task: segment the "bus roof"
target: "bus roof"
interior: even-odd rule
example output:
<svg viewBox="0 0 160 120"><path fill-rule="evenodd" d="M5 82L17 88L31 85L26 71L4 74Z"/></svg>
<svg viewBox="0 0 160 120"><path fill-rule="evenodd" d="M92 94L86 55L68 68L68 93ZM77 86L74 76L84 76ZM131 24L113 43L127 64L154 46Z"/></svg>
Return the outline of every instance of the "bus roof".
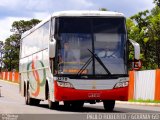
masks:
<svg viewBox="0 0 160 120"><path fill-rule="evenodd" d="M74 17L87 16L95 16L99 17L97 16L110 17L124 17L124 14L123 13L108 11L84 11L78 10L80 11L62 11L53 13L52 16L50 16L45 19L41 22L31 29L27 31L22 34L22 38L26 37L27 35L31 33L36 29L40 27L42 25L48 21L53 17L62 17L69 16L73 17L76 16Z"/></svg>
<svg viewBox="0 0 160 120"><path fill-rule="evenodd" d="M115 16L120 17L118 16L124 17L124 14L116 12L108 11L82 11L78 10L80 11L65 11L57 12L53 13L52 17L56 17L69 16L114 16L117 17Z"/></svg>

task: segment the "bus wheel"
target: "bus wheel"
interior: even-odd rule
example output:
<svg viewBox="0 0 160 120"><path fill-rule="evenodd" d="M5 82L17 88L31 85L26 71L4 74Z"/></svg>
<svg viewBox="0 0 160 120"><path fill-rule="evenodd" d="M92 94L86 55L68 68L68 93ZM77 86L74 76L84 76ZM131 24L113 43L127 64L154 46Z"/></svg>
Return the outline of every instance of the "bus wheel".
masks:
<svg viewBox="0 0 160 120"><path fill-rule="evenodd" d="M25 101L26 105L30 105L31 103L31 99L28 87L26 85L25 87Z"/></svg>
<svg viewBox="0 0 160 120"><path fill-rule="evenodd" d="M24 90L26 91L25 98L25 103L28 105L32 105L33 104L33 100L30 96L29 89Z"/></svg>
<svg viewBox="0 0 160 120"><path fill-rule="evenodd" d="M59 105L59 102L58 101L52 102L50 99L50 95L48 90L48 105L49 109L58 109Z"/></svg>
<svg viewBox="0 0 160 120"><path fill-rule="evenodd" d="M25 103L28 105L39 105L40 101L41 100L35 99L30 97L29 89L26 89L25 99Z"/></svg>
<svg viewBox="0 0 160 120"><path fill-rule="evenodd" d="M103 102L103 103L105 111L110 112L112 112L114 108L115 104L115 100L106 100L104 101Z"/></svg>
<svg viewBox="0 0 160 120"><path fill-rule="evenodd" d="M33 103L31 104L34 105L38 106L40 102L40 100L36 99L34 99L32 98Z"/></svg>

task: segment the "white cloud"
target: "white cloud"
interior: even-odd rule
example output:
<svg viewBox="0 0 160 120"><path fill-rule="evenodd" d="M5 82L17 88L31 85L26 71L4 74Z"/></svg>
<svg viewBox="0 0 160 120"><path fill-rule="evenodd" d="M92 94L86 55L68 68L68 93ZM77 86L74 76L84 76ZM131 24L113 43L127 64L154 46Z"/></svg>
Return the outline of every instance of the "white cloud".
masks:
<svg viewBox="0 0 160 120"><path fill-rule="evenodd" d="M11 21L9 18L4 18L6 19L1 19L0 22L0 27L1 25L0 30L0 41L4 41L11 33L10 32L12 22Z"/></svg>
<svg viewBox="0 0 160 120"><path fill-rule="evenodd" d="M47 1L43 0L28 0L24 3L26 4L23 4L24 8L28 10L35 11L43 11L43 12L48 10L48 7L50 9L52 2L53 4L52 0L45 0Z"/></svg>
<svg viewBox="0 0 160 120"><path fill-rule="evenodd" d="M92 2L88 0L69 0L70 3L68 3L74 5L71 7L74 7L80 9L87 8L95 6L96 5Z"/></svg>
<svg viewBox="0 0 160 120"><path fill-rule="evenodd" d="M28 17L41 19L41 20L47 16L51 15L54 12L59 11L70 10L74 10L89 9L95 7L95 4L92 4L94 3L88 0L67 0L67 3L66 0L22 0L7 0L0 2L0 18L11 17Z"/></svg>
<svg viewBox="0 0 160 120"><path fill-rule="evenodd" d="M46 12L38 12L34 13L34 14L33 18L42 20L46 18L47 18L47 17L52 15L52 13Z"/></svg>
<svg viewBox="0 0 160 120"><path fill-rule="evenodd" d="M130 0L132 1L127 0L123 0L119 1L115 0L2 0L0 3L0 40L4 40L5 38L9 37L10 34L13 34L10 31L12 23L16 20L20 20L28 18L30 19L35 18L42 20L56 11L73 10L78 10L89 9L89 10L93 9L106 8L112 11L124 12L123 13L128 17L135 14L140 11L153 8L154 4L152 4L152 0Z"/></svg>
<svg viewBox="0 0 160 120"><path fill-rule="evenodd" d="M147 9L151 9L155 6L154 5L152 0L123 0L119 1L115 0L101 0L101 2L96 0L92 0L92 3L93 1L96 5L97 3L98 8L106 8L112 11L122 12L127 16L129 17L137 13L138 12L143 11Z"/></svg>
<svg viewBox="0 0 160 120"><path fill-rule="evenodd" d="M14 9L18 6L16 5L20 6L22 4L20 3L24 3L20 0L4 0L0 2L0 6L10 9Z"/></svg>
<svg viewBox="0 0 160 120"><path fill-rule="evenodd" d="M93 7L94 5L91 1L85 0L47 0L4 0L0 2L0 23L0 40L4 40L12 34L10 31L12 23L17 20L23 20L27 17L31 19L32 18L40 19L42 20L53 13L53 11L69 10L72 9L86 9L90 7Z"/></svg>
<svg viewBox="0 0 160 120"><path fill-rule="evenodd" d="M0 41L5 41L5 39L9 37L12 33L11 31L10 33L11 26L14 21L23 20L21 19L25 20L29 20L31 18L22 18L18 17L20 18L14 17L6 17L8 18L0 19L0 27L1 25L0 30Z"/></svg>

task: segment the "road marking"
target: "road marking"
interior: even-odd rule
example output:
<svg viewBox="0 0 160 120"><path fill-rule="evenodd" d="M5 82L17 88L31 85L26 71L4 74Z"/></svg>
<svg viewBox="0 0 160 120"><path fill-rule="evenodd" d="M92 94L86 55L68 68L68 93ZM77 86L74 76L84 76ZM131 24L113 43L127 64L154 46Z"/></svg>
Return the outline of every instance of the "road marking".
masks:
<svg viewBox="0 0 160 120"><path fill-rule="evenodd" d="M1 81L11 84L18 85L20 84L16 83L13 82L0 79L0 81Z"/></svg>

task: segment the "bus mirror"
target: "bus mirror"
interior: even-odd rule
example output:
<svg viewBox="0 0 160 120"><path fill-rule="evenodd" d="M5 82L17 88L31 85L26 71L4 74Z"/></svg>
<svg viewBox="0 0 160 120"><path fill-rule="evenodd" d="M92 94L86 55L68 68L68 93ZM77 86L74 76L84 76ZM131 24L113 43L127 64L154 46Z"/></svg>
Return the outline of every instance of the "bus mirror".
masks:
<svg viewBox="0 0 160 120"><path fill-rule="evenodd" d="M50 42L49 45L49 56L50 58L54 58L55 56L56 44L56 40L55 39L51 39L54 40Z"/></svg>
<svg viewBox="0 0 160 120"><path fill-rule="evenodd" d="M134 58L135 60L139 60L140 58L140 47L138 43L130 39L129 40L132 45L133 45L134 49Z"/></svg>
<svg viewBox="0 0 160 120"><path fill-rule="evenodd" d="M134 60L132 62L132 69L135 70L140 70L142 66L142 63L140 59L140 47L138 43L130 39L131 40L129 40L132 45L133 45L134 49Z"/></svg>

